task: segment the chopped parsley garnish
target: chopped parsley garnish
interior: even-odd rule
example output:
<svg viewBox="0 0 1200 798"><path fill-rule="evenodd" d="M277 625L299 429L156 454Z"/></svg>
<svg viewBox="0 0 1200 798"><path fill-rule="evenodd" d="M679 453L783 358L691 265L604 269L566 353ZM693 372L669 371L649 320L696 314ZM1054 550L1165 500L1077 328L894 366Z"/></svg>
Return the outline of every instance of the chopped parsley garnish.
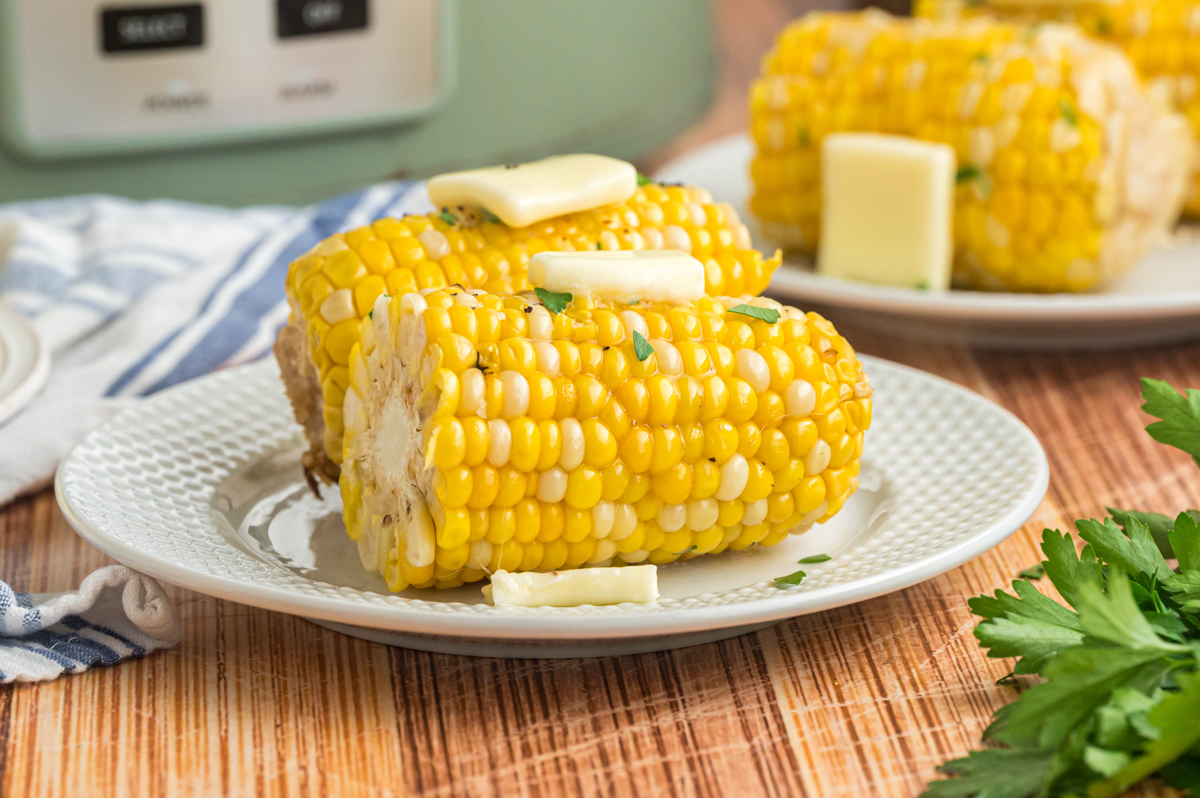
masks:
<svg viewBox="0 0 1200 798"><path fill-rule="evenodd" d="M806 126L801 126L798 131L798 142L801 147L808 147L811 141L809 128Z"/></svg>
<svg viewBox="0 0 1200 798"><path fill-rule="evenodd" d="M485 208L481 208L482 213L486 220L487 221L494 224L498 224L501 223L500 218L495 215Z"/></svg>
<svg viewBox="0 0 1200 798"><path fill-rule="evenodd" d="M1096 33L1102 36L1109 35L1112 31L1112 23L1107 17L1100 17L1096 23Z"/></svg>
<svg viewBox="0 0 1200 798"><path fill-rule="evenodd" d="M443 211L439 213L439 218L449 225L454 226L457 220L455 216L444 209Z"/></svg>
<svg viewBox="0 0 1200 798"><path fill-rule="evenodd" d="M989 63L991 59L990 55L985 52L979 52L972 58L972 63L976 63L985 65Z"/></svg>
<svg viewBox="0 0 1200 798"><path fill-rule="evenodd" d="M983 619L974 633L991 658L1019 658L1006 682L1025 686L1013 703L1002 708L983 735L989 746L942 765L941 771L955 778L930 783L924 798L1015 798L1079 796L1114 798L1148 778L1196 794L1200 788L1200 576L1200 513L1191 509L1174 517L1155 513L1111 510L1112 518L1079 520L1074 525L1086 545L1078 552L1073 535L1044 529L1041 547L1046 559L1038 566L1022 571L1009 594L1001 590L970 600L970 609ZM1187 452L1200 464L1200 390L1181 395L1166 382L1142 380L1143 410L1161 420L1146 427L1152 438ZM1068 607L1046 596L1029 582L1044 572Z"/></svg>
<svg viewBox="0 0 1200 798"><path fill-rule="evenodd" d="M602 250L602 246L601 242L596 242L595 247L596 251Z"/></svg>
<svg viewBox="0 0 1200 798"><path fill-rule="evenodd" d="M929 291L929 283L925 280L921 280L916 283L915 288L920 291Z"/></svg>
<svg viewBox="0 0 1200 798"><path fill-rule="evenodd" d="M374 310L372 306L372 310L368 312L368 318L372 319L373 321L373 316ZM380 296L386 297L390 299L392 297L388 294L384 293Z"/></svg>
<svg viewBox="0 0 1200 798"><path fill-rule="evenodd" d="M782 588L799 585L806 575L805 571L797 571L786 576L774 578L774 582L777 587Z"/></svg>
<svg viewBox="0 0 1200 798"><path fill-rule="evenodd" d="M984 175L976 165L967 165L957 169L955 177L956 183L979 179Z"/></svg>
<svg viewBox="0 0 1200 798"><path fill-rule="evenodd" d="M655 351L650 344L639 332L635 330L632 335L634 346L635 354L639 362L644 362Z"/></svg>
<svg viewBox="0 0 1200 798"><path fill-rule="evenodd" d="M1045 567L1041 562L1022 570L1018 574L1019 577L1024 579L1035 580L1043 578L1045 575Z"/></svg>
<svg viewBox="0 0 1200 798"><path fill-rule="evenodd" d="M735 313L764 321L768 324L773 324L777 322L781 316L780 312L771 308L765 308L741 304L729 309L728 312Z"/></svg>
<svg viewBox="0 0 1200 798"><path fill-rule="evenodd" d="M1067 100L1059 100L1059 107L1063 117L1071 126L1078 126L1078 118L1075 110Z"/></svg>
<svg viewBox="0 0 1200 798"><path fill-rule="evenodd" d="M981 193L984 198L990 196L992 186L989 178L980 168L972 164L969 164L958 169L955 176L956 184L967 183L973 183L976 189Z"/></svg>
<svg viewBox="0 0 1200 798"><path fill-rule="evenodd" d="M573 299L573 295L567 292L561 293L552 292L539 287L534 289L535 294L541 301L548 311L555 314L561 313Z"/></svg>
<svg viewBox="0 0 1200 798"><path fill-rule="evenodd" d="M654 182L652 179L644 175L639 172L637 175L637 185L640 187Z"/></svg>
<svg viewBox="0 0 1200 798"><path fill-rule="evenodd" d="M822 553L806 557L799 560L797 564L809 564L822 563L832 559L830 555Z"/></svg>

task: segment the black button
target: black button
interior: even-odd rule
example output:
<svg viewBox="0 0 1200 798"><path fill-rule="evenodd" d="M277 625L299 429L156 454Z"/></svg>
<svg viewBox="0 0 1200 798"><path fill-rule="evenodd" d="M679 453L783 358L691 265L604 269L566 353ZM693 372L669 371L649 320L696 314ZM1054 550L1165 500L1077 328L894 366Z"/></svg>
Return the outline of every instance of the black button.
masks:
<svg viewBox="0 0 1200 798"><path fill-rule="evenodd" d="M182 5L151 7L145 6L101 9L102 44L104 52L109 53L150 50L199 47L203 45L203 8L200 3Z"/></svg>
<svg viewBox="0 0 1200 798"><path fill-rule="evenodd" d="M277 0L277 25L279 38L286 38L366 28L368 23L367 0Z"/></svg>

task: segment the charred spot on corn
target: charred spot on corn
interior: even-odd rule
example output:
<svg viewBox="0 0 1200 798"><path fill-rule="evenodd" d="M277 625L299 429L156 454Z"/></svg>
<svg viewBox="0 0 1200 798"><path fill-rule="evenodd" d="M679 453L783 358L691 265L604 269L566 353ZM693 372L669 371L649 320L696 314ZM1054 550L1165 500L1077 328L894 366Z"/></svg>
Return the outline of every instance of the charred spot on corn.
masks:
<svg viewBox="0 0 1200 798"><path fill-rule="evenodd" d="M639 362L643 362L649 358L654 352L653 346L639 332L635 330L632 335L634 346L635 354Z"/></svg>
<svg viewBox="0 0 1200 798"><path fill-rule="evenodd" d="M544 307L552 313L557 314L563 312L568 304L573 300L573 295L568 292L552 292L540 287L536 287L533 291L541 301Z"/></svg>
<svg viewBox="0 0 1200 798"><path fill-rule="evenodd" d="M743 315L763 321L768 324L775 324L781 317L780 311L770 308L765 308L745 304L741 304L731 308L727 312Z"/></svg>

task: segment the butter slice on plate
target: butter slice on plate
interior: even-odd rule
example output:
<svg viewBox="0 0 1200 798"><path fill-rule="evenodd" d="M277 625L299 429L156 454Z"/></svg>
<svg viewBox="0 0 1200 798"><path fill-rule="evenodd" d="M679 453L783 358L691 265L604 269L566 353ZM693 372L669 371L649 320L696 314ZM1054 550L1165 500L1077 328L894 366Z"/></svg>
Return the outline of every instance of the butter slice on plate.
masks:
<svg viewBox="0 0 1200 798"><path fill-rule="evenodd" d="M681 252L669 250L622 250L615 251L541 252L530 258L528 270L529 280L533 285L550 291L628 303L643 300L660 302L693 303L705 295L705 271L699 260Z"/></svg>
<svg viewBox="0 0 1200 798"><path fill-rule="evenodd" d="M542 220L628 200L637 190L637 173L632 164L605 156L586 154L574 154L547 158L524 164L493 167L443 174L428 180L427 189L431 200L438 208L483 207L510 227L524 227Z"/></svg>
<svg viewBox="0 0 1200 798"><path fill-rule="evenodd" d="M951 146L904 137L870 133L837 133L822 139L822 217L817 269L821 274L853 280L939 291L949 288L953 247L952 230L956 172L955 151Z"/></svg>
<svg viewBox="0 0 1200 798"><path fill-rule="evenodd" d="M546 573L498 571L491 576L491 584L483 587L484 596L497 606L544 606L567 607L585 605L606 605L622 603L649 603L658 600L657 569L655 565L587 568Z"/></svg>

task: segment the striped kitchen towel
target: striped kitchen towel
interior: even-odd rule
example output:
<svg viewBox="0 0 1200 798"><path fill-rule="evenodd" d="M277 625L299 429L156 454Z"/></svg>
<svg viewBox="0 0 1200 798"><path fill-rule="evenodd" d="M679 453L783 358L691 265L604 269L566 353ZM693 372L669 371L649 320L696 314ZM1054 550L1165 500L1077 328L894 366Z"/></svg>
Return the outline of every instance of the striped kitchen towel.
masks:
<svg viewBox="0 0 1200 798"><path fill-rule="evenodd" d="M6 584L0 581L0 682L49 680L66 673L78 673L96 665L109 665L174 645L180 640L181 630L173 605L156 581L121 565L102 568L90 574L76 591L63 594L16 593Z"/></svg>
<svg viewBox="0 0 1200 798"><path fill-rule="evenodd" d="M60 458L87 432L136 399L214 370L260 358L270 353L276 331L288 318L283 284L289 263L327 236L385 217L431 209L423 183L391 182L353 192L307 208L263 207L234 210L169 201L135 202L97 195L0 206L0 300L30 320L51 352L52 370L46 388L29 406L0 426L0 504L50 483ZM22 607L19 595L0 582L0 608ZM133 644L119 651L140 652L149 648L126 635ZM0 635L14 635L12 625L0 629ZM16 645L11 636L0 645ZM10 672L0 658L0 671Z"/></svg>

